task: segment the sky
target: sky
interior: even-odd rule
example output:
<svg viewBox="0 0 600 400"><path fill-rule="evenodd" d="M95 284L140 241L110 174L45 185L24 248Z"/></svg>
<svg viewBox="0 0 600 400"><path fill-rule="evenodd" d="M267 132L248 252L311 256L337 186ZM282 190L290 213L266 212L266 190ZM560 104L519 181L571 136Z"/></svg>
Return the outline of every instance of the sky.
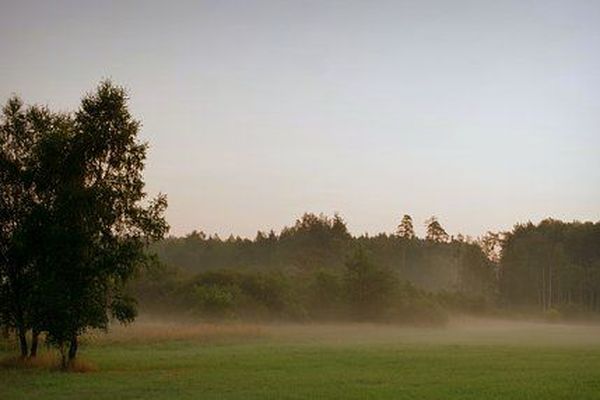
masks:
<svg viewBox="0 0 600 400"><path fill-rule="evenodd" d="M151 144L145 174L149 194L166 193L170 202L167 216L173 236L193 231L253 237L257 230L281 229L306 212L341 213L353 234L392 232L404 213L412 215L421 233L424 219L435 214L449 233L474 235L511 228L515 223L552 218L600 221L600 1L399 1L102 1L0 1L0 102L16 92L29 104L46 104L57 110L75 110L82 95L107 77L129 89L132 113L143 122L142 139Z"/></svg>

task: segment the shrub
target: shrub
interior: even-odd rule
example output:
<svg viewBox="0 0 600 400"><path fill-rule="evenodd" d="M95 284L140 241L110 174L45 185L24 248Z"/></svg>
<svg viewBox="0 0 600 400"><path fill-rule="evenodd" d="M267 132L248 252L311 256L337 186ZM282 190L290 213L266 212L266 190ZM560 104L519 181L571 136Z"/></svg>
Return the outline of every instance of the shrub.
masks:
<svg viewBox="0 0 600 400"><path fill-rule="evenodd" d="M212 316L225 316L230 317L234 315L240 293L239 288L233 285L222 285L213 284L209 285L196 285L194 292L198 307L201 311Z"/></svg>
<svg viewBox="0 0 600 400"><path fill-rule="evenodd" d="M367 320L380 319L384 317L386 311L392 303L393 299L393 295L397 285L397 280L392 271L374 264L367 256L366 252L360 247L346 263L346 268L344 276L344 288L349 307L354 317L363 320Z"/></svg>
<svg viewBox="0 0 600 400"><path fill-rule="evenodd" d="M456 291L455 292L441 291L435 295L437 302L441 304L452 311L473 314L482 314L490 310L490 308L488 299L482 295L474 295Z"/></svg>
<svg viewBox="0 0 600 400"><path fill-rule="evenodd" d="M339 318L343 311L343 289L342 280L340 275L332 271L324 269L318 269L309 277L305 292L304 300L309 315L313 318L321 319L322 318Z"/></svg>
<svg viewBox="0 0 600 400"><path fill-rule="evenodd" d="M444 326L448 321L448 314L434 299L421 295L419 295L414 297L406 298L395 308L394 320L398 322L417 325L436 326Z"/></svg>

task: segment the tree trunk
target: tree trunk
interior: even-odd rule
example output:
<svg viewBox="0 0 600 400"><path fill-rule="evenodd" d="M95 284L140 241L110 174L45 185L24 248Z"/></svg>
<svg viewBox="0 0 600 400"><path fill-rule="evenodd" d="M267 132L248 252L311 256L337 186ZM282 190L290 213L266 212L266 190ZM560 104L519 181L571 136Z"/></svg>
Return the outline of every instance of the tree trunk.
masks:
<svg viewBox="0 0 600 400"><path fill-rule="evenodd" d="M30 357L34 359L37 355L38 346L39 332L37 329L34 329L32 333L32 338L30 352Z"/></svg>
<svg viewBox="0 0 600 400"><path fill-rule="evenodd" d="M23 358L27 357L28 351L28 347L26 333L25 329L19 326L18 331L18 335L20 347L21 357Z"/></svg>
<svg viewBox="0 0 600 400"><path fill-rule="evenodd" d="M553 301L552 282L552 278L553 280L552 273L552 266L550 263L549 267L549 271L548 276L549 274L549 280L548 284L549 288L548 304L548 308L552 308L553 306Z"/></svg>
<svg viewBox="0 0 600 400"><path fill-rule="evenodd" d="M544 272L545 268L543 266L542 268L542 274L541 279L542 277L542 283L540 289L540 304L542 307L542 311L546 311L546 277Z"/></svg>
<svg viewBox="0 0 600 400"><path fill-rule="evenodd" d="M542 280L541 291L542 296L541 301L542 311L546 312L546 290L545 271L545 267L542 266L542 270L541 279Z"/></svg>
<svg viewBox="0 0 600 400"><path fill-rule="evenodd" d="M72 339L71 340L69 349L68 354L68 358L70 364L76 357L77 352L78 348L78 340L77 335L74 335Z"/></svg>
<svg viewBox="0 0 600 400"><path fill-rule="evenodd" d="M62 370L67 370L68 365L67 360L67 358L65 352L65 347L64 342L61 342L58 347L61 357L61 366Z"/></svg>
<svg viewBox="0 0 600 400"><path fill-rule="evenodd" d="M17 288L15 288L16 282L18 282L17 275L14 269L15 268L11 268L12 273L10 275L9 282L11 282L11 289L13 293L14 299L14 316L16 324L17 332L20 348L21 357L23 358L27 357L28 353L28 347L26 334L27 332L22 304L21 305L20 290Z"/></svg>

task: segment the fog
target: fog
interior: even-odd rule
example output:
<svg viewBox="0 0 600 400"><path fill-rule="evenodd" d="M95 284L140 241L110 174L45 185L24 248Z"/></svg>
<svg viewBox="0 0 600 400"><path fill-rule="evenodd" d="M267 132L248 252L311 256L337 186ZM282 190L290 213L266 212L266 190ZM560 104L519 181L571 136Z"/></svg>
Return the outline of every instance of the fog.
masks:
<svg viewBox="0 0 600 400"><path fill-rule="evenodd" d="M600 323L553 323L530 319L475 318L454 316L445 327L425 327L375 323L342 323L336 322L320 323L249 323L229 321L213 322L204 322L188 318L175 318L167 316L144 315L131 325L114 325L108 334L97 332L88 335L88 339L96 343L147 343L173 341L187 341L208 344L217 344L253 342L264 340L302 345L319 344L331 346L392 345L472 345L546 347L573 347L600 346Z"/></svg>

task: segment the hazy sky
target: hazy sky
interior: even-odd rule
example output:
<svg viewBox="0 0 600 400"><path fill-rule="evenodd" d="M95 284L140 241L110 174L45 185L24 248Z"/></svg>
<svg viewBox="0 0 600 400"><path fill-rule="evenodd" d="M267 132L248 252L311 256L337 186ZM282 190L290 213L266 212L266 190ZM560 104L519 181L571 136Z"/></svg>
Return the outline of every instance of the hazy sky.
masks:
<svg viewBox="0 0 600 400"><path fill-rule="evenodd" d="M18 93L29 103L45 103L62 110L75 108L82 94L106 76L130 89L133 114L143 121L143 138L151 144L146 175L149 192L166 191L170 203L168 218L174 235L196 230L254 237L256 230L279 229L306 211L332 213L339 210L353 233L392 231L403 213L411 213L420 226L429 215L436 214L450 233L476 234L510 227L515 222L550 217L599 221L600 217L600 1L188 1L0 1L0 98L3 103L11 93Z"/></svg>

